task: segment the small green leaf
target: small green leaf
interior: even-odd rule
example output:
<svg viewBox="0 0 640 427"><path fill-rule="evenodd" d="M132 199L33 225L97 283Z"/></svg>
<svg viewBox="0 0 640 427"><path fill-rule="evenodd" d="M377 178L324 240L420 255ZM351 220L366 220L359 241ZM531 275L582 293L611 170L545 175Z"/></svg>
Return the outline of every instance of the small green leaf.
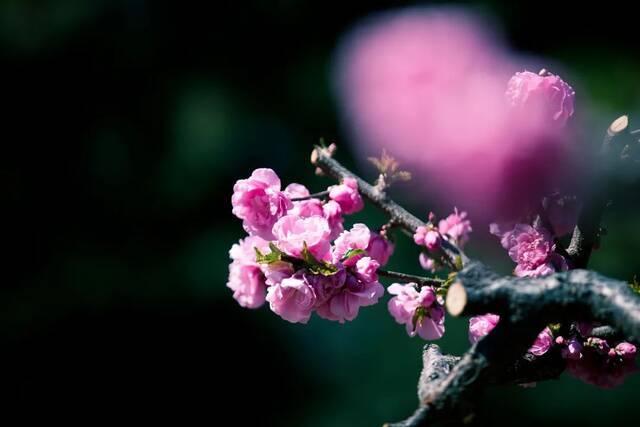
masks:
<svg viewBox="0 0 640 427"><path fill-rule="evenodd" d="M344 255L341 260L343 262L355 256L363 254L366 254L366 251L362 249L349 249Z"/></svg>
<svg viewBox="0 0 640 427"><path fill-rule="evenodd" d="M629 285L633 292L640 294L640 282L638 282L638 280L636 276L634 276L632 280L629 284Z"/></svg>
<svg viewBox="0 0 640 427"><path fill-rule="evenodd" d="M318 274L326 276L331 276L339 271L337 267L325 261L318 261L309 250L305 241L303 244L303 249L301 253L302 258L305 263L307 268L310 272L314 274Z"/></svg>
<svg viewBox="0 0 640 427"><path fill-rule="evenodd" d="M271 264L282 260L284 253L271 242L269 245L271 252L267 254L263 254L257 247L253 247L256 253L256 262L262 264Z"/></svg>

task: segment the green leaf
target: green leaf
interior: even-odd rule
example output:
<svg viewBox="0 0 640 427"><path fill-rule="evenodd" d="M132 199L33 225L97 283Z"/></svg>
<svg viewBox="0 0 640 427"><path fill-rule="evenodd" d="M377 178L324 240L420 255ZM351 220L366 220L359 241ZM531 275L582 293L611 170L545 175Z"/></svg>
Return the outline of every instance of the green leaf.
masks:
<svg viewBox="0 0 640 427"><path fill-rule="evenodd" d="M322 262L317 260L309 250L305 241L303 244L303 249L301 253L302 258L305 263L307 268L311 273L316 274L320 274L326 276L331 276L339 271L337 267L325 261Z"/></svg>
<svg viewBox="0 0 640 427"><path fill-rule="evenodd" d="M256 253L256 262L263 264L271 264L282 260L284 254L274 243L270 242L269 245L271 252L267 254L263 254L257 247L253 247Z"/></svg>
<svg viewBox="0 0 640 427"><path fill-rule="evenodd" d="M362 249L349 249L344 255L341 260L343 262L355 256L363 254L366 254L366 251Z"/></svg>

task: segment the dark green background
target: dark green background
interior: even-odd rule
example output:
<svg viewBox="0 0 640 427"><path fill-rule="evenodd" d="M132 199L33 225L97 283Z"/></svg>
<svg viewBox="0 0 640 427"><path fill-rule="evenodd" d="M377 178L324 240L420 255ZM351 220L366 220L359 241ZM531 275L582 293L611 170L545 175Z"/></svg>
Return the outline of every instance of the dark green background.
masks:
<svg viewBox="0 0 640 427"><path fill-rule="evenodd" d="M340 143L339 159L354 164L329 86L331 54L342 34L354 23L371 12L415 3L368 1L333 2L321 1L178 2L126 1L5 1L0 2L0 43L3 63L2 96L5 105L2 165L5 259L0 294L1 405L25 417L80 418L91 425L97 420L182 420L196 416L211 425L232 416L242 425L369 426L403 418L416 407L415 387L423 342L409 338L387 313L384 303L363 310L355 322L342 325L313 318L307 326L288 324L264 308L254 311L239 308L226 287L228 248L243 235L240 222L229 213L232 184L261 165L275 169L285 182L299 181L318 191L331 182L314 176L307 157L320 136ZM592 119L585 130L588 140L620 113L635 112L631 122L640 123L640 57L637 42L637 19L621 4L580 5L580 10L554 2L486 2L472 7L495 16L513 48L548 57L572 71ZM567 377L529 389L494 389L481 399L486 423L529 425L575 422L585 426L626 421L637 409L638 375L614 391L603 391ZM639 185L627 182L616 186L615 203L606 215L609 233L593 261L593 268L626 280L639 272ZM469 252L508 272L510 263L495 241L478 225ZM448 352L461 353L467 348L466 320L447 319L447 336L438 343ZM390 267L418 273L415 247L402 238ZM353 219L380 226L384 218L369 208ZM413 203L412 210L422 214L433 206ZM359 170L371 178L372 170Z"/></svg>

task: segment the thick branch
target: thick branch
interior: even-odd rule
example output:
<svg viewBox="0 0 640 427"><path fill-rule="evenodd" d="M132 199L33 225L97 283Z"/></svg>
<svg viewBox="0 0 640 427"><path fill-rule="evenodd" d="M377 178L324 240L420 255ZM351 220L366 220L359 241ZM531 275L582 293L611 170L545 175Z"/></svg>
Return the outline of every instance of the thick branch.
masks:
<svg viewBox="0 0 640 427"><path fill-rule="evenodd" d="M607 203L607 182L609 173L608 169L610 164L614 164L619 158L611 160L611 154L621 151L612 149L616 138L628 132L628 116L621 116L612 123L607 130L597 160L598 169L590 189L591 193L586 197L569 245L567 252L574 268L586 268L592 251L597 242L602 216Z"/></svg>
<svg viewBox="0 0 640 427"><path fill-rule="evenodd" d="M630 288L626 282L606 277L595 272L586 270L572 270L543 277L534 278L500 277L480 263L472 263L458 274L458 282L452 285L448 292L446 306L452 315L475 315L490 312L499 314L514 323L537 318L546 323L582 320L599 320L607 323L628 338L637 342L640 337L640 299Z"/></svg>

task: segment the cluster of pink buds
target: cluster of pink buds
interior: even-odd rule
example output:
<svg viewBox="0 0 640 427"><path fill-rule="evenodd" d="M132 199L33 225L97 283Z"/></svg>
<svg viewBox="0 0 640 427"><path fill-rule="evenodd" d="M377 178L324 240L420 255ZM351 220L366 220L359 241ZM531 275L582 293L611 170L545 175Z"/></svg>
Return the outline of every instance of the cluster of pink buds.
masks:
<svg viewBox="0 0 640 427"><path fill-rule="evenodd" d="M419 259L421 266L425 269L433 272L443 265L442 260L446 256L442 249L442 241L445 240L454 244L461 248L466 244L469 239L469 235L472 231L471 223L467 218L467 212L459 212L456 207L453 213L440 221L436 227L435 222L435 214L431 211L428 216L428 221L426 225L418 227L413 237L416 244L427 249L421 253Z"/></svg>
<svg viewBox="0 0 640 427"><path fill-rule="evenodd" d="M354 213L362 209L363 204L355 178L345 178L342 183L329 187L327 199L313 197L303 185L291 184L282 191L280 180L272 169L256 169L248 179L239 180L235 185L232 199L233 213L243 221L243 225L249 236L233 246L230 252L232 260L227 286L233 290L233 296L242 307L256 308L268 301L270 309L287 321L306 323L314 311L321 317L342 322L356 318L360 307L375 304L385 291L378 281L377 269L386 263L393 249L393 244L379 234L372 232L363 224L356 224L348 231L343 230L343 215Z"/></svg>
<svg viewBox="0 0 640 427"><path fill-rule="evenodd" d="M625 341L606 339L590 336L595 325L591 323L580 322L573 325L568 336L558 336L554 341L561 346L561 354L567 364L567 370L570 374L583 381L603 388L611 388L620 385L629 373L637 372L636 357L636 346Z"/></svg>

